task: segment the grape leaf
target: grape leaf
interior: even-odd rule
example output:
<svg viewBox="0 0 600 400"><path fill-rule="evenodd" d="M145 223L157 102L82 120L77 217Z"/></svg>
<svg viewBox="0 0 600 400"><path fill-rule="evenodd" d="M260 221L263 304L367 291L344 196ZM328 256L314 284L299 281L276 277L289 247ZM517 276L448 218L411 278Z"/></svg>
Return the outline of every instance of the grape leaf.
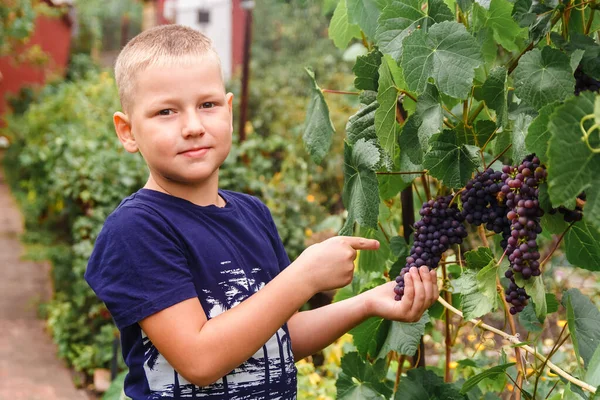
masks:
<svg viewBox="0 0 600 400"><path fill-rule="evenodd" d="M535 313L534 307L532 303L528 303L525 307L522 312L519 313L519 321L524 328L529 332L540 332L544 330L542 324L537 317Z"/></svg>
<svg viewBox="0 0 600 400"><path fill-rule="evenodd" d="M477 20L480 24L491 28L496 42L509 51L515 52L519 50L516 40L519 35L525 30L519 26L512 17L513 4L506 0L491 0L489 7L487 11L482 7L478 5L474 6L474 11L477 16Z"/></svg>
<svg viewBox="0 0 600 400"><path fill-rule="evenodd" d="M496 111L496 125L499 127L503 126L507 121L507 93L506 89L507 71L505 67L501 66L491 70L486 81L484 82L481 93L481 97L485 102L488 107Z"/></svg>
<svg viewBox="0 0 600 400"><path fill-rule="evenodd" d="M465 400L465 398L454 385L447 383L440 377L436 375L433 371L421 368L407 370L407 376L401 379L395 395L394 400Z"/></svg>
<svg viewBox="0 0 600 400"><path fill-rule="evenodd" d="M429 0L427 11L424 11L422 0L404 0L393 2L383 10L379 19L379 24L376 31L375 41L382 52L389 54L398 62L400 62L403 47L402 44L404 38L417 28L425 30L435 23L452 20L453 14L445 3L440 0Z"/></svg>
<svg viewBox="0 0 600 400"><path fill-rule="evenodd" d="M304 68L311 80L311 95L309 104L307 110L303 139L306 149L315 163L320 164L322 160L329 150L335 130L331 121L328 107L326 103L322 92L316 82L314 72L308 68Z"/></svg>
<svg viewBox="0 0 600 400"><path fill-rule="evenodd" d="M569 57L561 51L550 47L544 47L541 51L538 49L533 49L521 57L517 67L514 71L515 93L518 97L532 106L538 109L546 105L556 101L561 101L573 93L575 82L570 65Z"/></svg>
<svg viewBox="0 0 600 400"><path fill-rule="evenodd" d="M511 140L512 146L510 150L512 159L515 165L516 164L522 161L529 153L526 148L525 141L528 129L533 117L524 113L520 113L522 114L518 114L513 124L511 132Z"/></svg>
<svg viewBox="0 0 600 400"><path fill-rule="evenodd" d="M516 364L517 363L509 363L495 366L488 369L476 375L469 378L463 385L460 391L460 393L464 394L468 392L480 382L485 379L492 379L499 375L503 375L508 368Z"/></svg>
<svg viewBox="0 0 600 400"><path fill-rule="evenodd" d="M354 81L354 84L357 89L377 91L378 87L379 74L378 71L380 67L382 55L380 51L375 50L365 55L357 57L356 63L353 68L353 71L356 77Z"/></svg>
<svg viewBox="0 0 600 400"><path fill-rule="evenodd" d="M348 16L348 12L345 0L339 1L331 19L328 34L329 38L333 41L335 46L341 49L345 49L353 38L361 38L359 25L349 23Z"/></svg>
<svg viewBox="0 0 600 400"><path fill-rule="evenodd" d="M564 294L562 300L562 304L567 308L568 314L571 313L571 318L568 318L568 324L575 351L578 357L581 356L584 361L584 366L587 367L594 353L599 346L600 342L600 312L589 298L585 296L577 289L569 289Z"/></svg>
<svg viewBox="0 0 600 400"><path fill-rule="evenodd" d="M466 126L461 122L455 127L458 137L458 143L473 145L481 148L496 131L496 124L490 120L479 120L472 126Z"/></svg>
<svg viewBox="0 0 600 400"><path fill-rule="evenodd" d="M452 21L444 21L434 25L426 32L418 29L403 40L403 52L401 62L405 79L409 89L419 94L425 91L429 78L433 78L435 84L441 92L459 99L466 99L470 93L476 68L482 63L482 59L479 45L475 38L468 33L462 24Z"/></svg>
<svg viewBox="0 0 600 400"><path fill-rule="evenodd" d="M585 190L587 197L586 204L584 208L584 219L596 230L600 230L600 153L593 153L581 139L582 135L580 123L583 117L594 112L594 93L585 92L576 97L572 97L554 111L550 118L548 126L551 136L547 151L548 159L548 178L550 199L555 207L564 204L573 203L577 195ZM584 128L592 125L593 121L588 121L584 124Z"/></svg>
<svg viewBox="0 0 600 400"><path fill-rule="evenodd" d="M480 165L480 161L478 153L479 148L469 145L458 145L456 132L450 130L446 130L441 133L434 136L430 141L431 149L424 157L423 166L429 170L429 174L434 177L443 181L446 186L453 188L462 188L470 178L474 170Z"/></svg>
<svg viewBox="0 0 600 400"><path fill-rule="evenodd" d="M346 133L349 144L353 144L362 139L369 141L369 140L376 139L375 122L374 124L376 110L379 106L378 102L374 101L368 105L361 108L353 115L349 118L346 127Z"/></svg>
<svg viewBox="0 0 600 400"><path fill-rule="evenodd" d="M394 82L389 62L394 63L389 57L385 57L379 69L379 90L377 100L380 106L375 113L375 126L380 145L389 156L392 157L396 154L398 126L396 120L396 109L398 96L398 92Z"/></svg>
<svg viewBox="0 0 600 400"><path fill-rule="evenodd" d="M565 247L567 260L572 264L585 269L593 271L600 271L600 232L584 220L574 223L565 236Z"/></svg>
<svg viewBox="0 0 600 400"><path fill-rule="evenodd" d="M573 33L570 38L568 49L573 52L577 50L584 50L584 53L581 62L582 67L584 72L595 79L600 80L600 46L589 36L577 33Z"/></svg>
<svg viewBox="0 0 600 400"><path fill-rule="evenodd" d="M476 270L480 270L487 266L494 258L492 253L490 249L486 247L479 247L475 250L472 250L465 253L464 256L466 263L467 268Z"/></svg>
<svg viewBox="0 0 600 400"><path fill-rule="evenodd" d="M406 241L403 237L399 236L395 236L390 239L390 249L392 253L396 258L400 258L402 259L408 256L409 249L408 245Z"/></svg>
<svg viewBox="0 0 600 400"><path fill-rule="evenodd" d="M470 270L464 270L460 277L456 279L452 282L454 292L462 294L461 305L462 311L465 319L469 320L480 317L490 312L494 309L494 305L490 299L479 291L478 287L477 272Z"/></svg>
<svg viewBox="0 0 600 400"><path fill-rule="evenodd" d="M533 120L529 126L525 140L525 143L528 153L534 153L538 156L542 163L547 163L547 158L546 153L551 135L548 129L548 123L550 119L550 116L559 104L560 103L551 103L541 108L537 117Z"/></svg>
<svg viewBox="0 0 600 400"><path fill-rule="evenodd" d="M391 396L392 390L386 380L386 371L385 360L377 360L374 365L362 360L357 352L345 354L341 362L341 371L338 379L336 383L337 393L337 398L341 400L348 399L386 399Z"/></svg>
<svg viewBox="0 0 600 400"><path fill-rule="evenodd" d="M586 383L590 384L595 387L600 386L600 346L597 346L596 350L590 360L586 373L584 380Z"/></svg>
<svg viewBox="0 0 600 400"><path fill-rule="evenodd" d="M374 38L377 25L377 21L385 3L375 0L346 0L348 19L352 24L357 24L365 33L369 38Z"/></svg>
<svg viewBox="0 0 600 400"><path fill-rule="evenodd" d="M422 157L429 147L429 139L435 134L441 131L443 122L443 114L438 91L434 85L428 84L425 92L419 96L417 100L415 113L411 114L402 128L399 139L403 146L402 150L406 151L408 158L413 162L419 164L423 162Z"/></svg>
<svg viewBox="0 0 600 400"><path fill-rule="evenodd" d="M378 228L370 228L363 226L360 227L359 236L361 237L378 240L380 243L380 248L376 251L361 251L358 260L358 270L365 272L378 272L381 277L387 268L387 264L390 259L390 247L386 235ZM381 216L379 221L383 223ZM383 209L387 209L384 205Z"/></svg>
<svg viewBox="0 0 600 400"><path fill-rule="evenodd" d="M533 301L534 305L535 312L537 317L540 321L544 321L547 314L547 308L545 286L544 287L542 276L532 277L525 281L524 285L521 285L518 279L515 279L518 285L524 287L528 295L531 296L531 300Z"/></svg>
<svg viewBox="0 0 600 400"><path fill-rule="evenodd" d="M348 332L353 336L353 342L362 358L366 358L369 356L372 358L379 353L390 328L391 321L385 320L381 318L371 317Z"/></svg>
<svg viewBox="0 0 600 400"><path fill-rule="evenodd" d="M496 287L498 270L499 268L495 260L492 259L484 268L477 272L477 285L479 292L485 296L489 300L491 305L493 309L496 309L498 305L498 296Z"/></svg>
<svg viewBox="0 0 600 400"><path fill-rule="evenodd" d="M381 158L380 151L372 141L367 141L360 139L352 146L346 143L344 149L344 189L342 198L345 206L348 211L348 217L341 231L342 235L350 235L352 232L352 226L355 221L363 226L377 228L379 199L377 178L375 172L379 163Z"/></svg>
<svg viewBox="0 0 600 400"><path fill-rule="evenodd" d="M424 332L425 326L430 320L428 312L425 312L419 321L414 323L392 322L386 338L377 357L379 359L385 359L387 355L390 351L395 351L399 353L411 356L415 354L419 346L420 340Z"/></svg>

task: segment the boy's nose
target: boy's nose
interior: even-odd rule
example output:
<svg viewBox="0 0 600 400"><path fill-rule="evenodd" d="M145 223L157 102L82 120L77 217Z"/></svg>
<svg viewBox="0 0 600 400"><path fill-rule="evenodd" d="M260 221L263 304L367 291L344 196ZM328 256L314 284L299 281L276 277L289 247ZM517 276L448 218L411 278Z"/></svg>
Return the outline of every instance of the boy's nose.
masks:
<svg viewBox="0 0 600 400"><path fill-rule="evenodd" d="M205 128L201 120L200 116L195 113L189 113L185 120L184 125L182 129L182 134L184 137L197 136L201 135L205 133Z"/></svg>

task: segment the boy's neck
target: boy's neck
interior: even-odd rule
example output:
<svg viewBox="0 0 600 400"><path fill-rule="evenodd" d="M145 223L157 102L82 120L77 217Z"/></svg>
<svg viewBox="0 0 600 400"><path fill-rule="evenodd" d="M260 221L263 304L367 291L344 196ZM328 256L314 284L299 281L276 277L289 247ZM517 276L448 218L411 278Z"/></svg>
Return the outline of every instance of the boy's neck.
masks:
<svg viewBox="0 0 600 400"><path fill-rule="evenodd" d="M183 184L175 182L155 179L151 173L149 179L143 188L158 191L164 193L187 200L199 206L205 206L214 205L218 207L225 207L225 200L219 196L218 189L218 175L207 181L196 184Z"/></svg>

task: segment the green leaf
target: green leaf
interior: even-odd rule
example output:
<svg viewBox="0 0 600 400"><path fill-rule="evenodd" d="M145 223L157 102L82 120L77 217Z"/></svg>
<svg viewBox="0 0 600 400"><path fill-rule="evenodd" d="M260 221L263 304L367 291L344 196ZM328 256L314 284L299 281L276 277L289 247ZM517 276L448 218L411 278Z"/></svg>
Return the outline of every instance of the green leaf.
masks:
<svg viewBox="0 0 600 400"><path fill-rule="evenodd" d="M551 135L548 129L548 125L550 118L550 116L558 106L560 103L551 103L541 108L537 117L533 120L529 126L525 142L528 153L535 153L540 159L542 163L546 163L547 161L546 153Z"/></svg>
<svg viewBox="0 0 600 400"><path fill-rule="evenodd" d="M425 326L430 320L429 315L426 311L419 321L414 323L392 322L386 338L377 357L380 359L384 359L390 351L395 351L401 354L412 356L415 354L419 346L420 340L424 332Z"/></svg>
<svg viewBox="0 0 600 400"><path fill-rule="evenodd" d="M345 49L353 38L361 38L359 25L349 23L348 12L345 0L340 0L338 3L331 20L328 32L329 38L333 40L335 46L341 49Z"/></svg>
<svg viewBox="0 0 600 400"><path fill-rule="evenodd" d="M377 272L382 275L387 268L387 263L391 256L390 247L386 235L378 228L370 228L362 226L360 227L359 236L362 237L372 239L377 239L380 243L380 248L376 251L361 251L358 260L358 270L365 272Z"/></svg>
<svg viewBox="0 0 600 400"><path fill-rule="evenodd" d="M404 76L409 89L419 94L425 91L429 78L433 78L435 84L441 92L459 99L466 99L470 93L476 68L483 62L480 52L480 47L474 37L470 35L462 24L452 21L444 21L434 25L426 33L422 30L417 30L405 38L403 42L403 51L401 63L404 72Z"/></svg>
<svg viewBox="0 0 600 400"><path fill-rule="evenodd" d="M458 137L458 143L473 145L481 148L496 131L496 124L490 120L479 120L472 126L466 126L461 122L455 127Z"/></svg>
<svg viewBox="0 0 600 400"><path fill-rule="evenodd" d="M355 221L364 226L373 228L377 227L379 199L377 178L375 172L381 158L379 148L371 141L367 141L360 139L352 146L346 143L344 150L344 189L342 198L345 206L348 211L348 217L341 231L343 235L348 235L352 233L352 226Z"/></svg>
<svg viewBox="0 0 600 400"><path fill-rule="evenodd" d="M466 145L457 145L457 136L454 131L446 130L441 133L436 135L430 140L431 150L424 156L423 166L429 170L429 174L434 177L443 181L446 186L453 188L462 188L470 178L473 172L480 164L479 153L478 155L479 148L474 146Z"/></svg>
<svg viewBox="0 0 600 400"><path fill-rule="evenodd" d="M514 73L515 89L515 93L518 97L532 106L538 109L546 105L556 101L562 101L568 96L573 94L575 82L570 65L570 61L568 56L559 50L546 46L542 50L534 49L522 56Z"/></svg>
<svg viewBox="0 0 600 400"><path fill-rule="evenodd" d="M401 149L406 152L410 160L415 163L419 164L423 162L422 158L429 148L429 139L435 134L441 132L443 121L443 114L438 91L434 85L428 84L425 92L417 98L416 111L408 119L402 128L399 140L401 145Z"/></svg>
<svg viewBox="0 0 600 400"><path fill-rule="evenodd" d="M407 370L407 376L402 378L400 381L394 400L465 400L466 398L451 384L445 383L442 378L438 376L432 371L421 368Z"/></svg>
<svg viewBox="0 0 600 400"><path fill-rule="evenodd" d="M382 54L377 49L365 55L357 57L356 63L353 68L353 71L356 77L354 81L354 84L357 89L376 91L378 90L379 70L381 64Z"/></svg>
<svg viewBox="0 0 600 400"><path fill-rule="evenodd" d="M581 139L582 133L580 122L585 116L594 113L594 94L586 92L577 97L573 97L557 108L551 116L548 126L551 136L547 151L548 159L548 174L549 192L552 203L555 206L574 202L576 196L585 190L587 197L586 204L584 210L584 219L597 230L600 230L600 153L593 153ZM590 120L584 123L584 128L589 128L594 121Z"/></svg>
<svg viewBox="0 0 600 400"><path fill-rule="evenodd" d="M342 359L340 375L336 383L337 393L337 398L341 400L350 399L386 399L391 396L392 390L386 382L386 373L385 360L378 360L375 364L371 364L362 360L357 352L347 353Z"/></svg>
<svg viewBox="0 0 600 400"><path fill-rule="evenodd" d="M494 258L492 253L490 249L486 247L479 247L475 250L472 250L465 253L464 256L466 262L466 266L471 269L480 270L487 266Z"/></svg>
<svg viewBox="0 0 600 400"><path fill-rule="evenodd" d="M584 380L587 383L595 387L600 386L600 346L597 347L589 363Z"/></svg>
<svg viewBox="0 0 600 400"><path fill-rule="evenodd" d="M374 38L378 19L382 8L376 0L346 0L347 6L348 20L353 24L357 24L365 33L368 37L372 39Z"/></svg>
<svg viewBox="0 0 600 400"><path fill-rule="evenodd" d="M532 303L528 303L525 307L522 312L519 313L519 321L524 328L529 332L542 332L543 328L542 324L537 317L535 313L534 307Z"/></svg>
<svg viewBox="0 0 600 400"><path fill-rule="evenodd" d="M565 247L567 260L572 264L578 267L593 271L600 271L600 231L596 229L584 220L574 223L565 236Z"/></svg>
<svg viewBox="0 0 600 400"><path fill-rule="evenodd" d="M505 67L501 66L502 67L497 67L491 70L486 81L484 83L482 89L482 98L486 103L486 105L496 111L496 126L503 126L507 121L507 93L506 89L507 71Z"/></svg>
<svg viewBox="0 0 600 400"><path fill-rule="evenodd" d="M491 28L496 42L509 51L516 52L519 48L516 43L516 39L524 30L515 21L511 14L513 10L513 4L506 0L491 0L489 8L487 11L482 7L478 5L474 5L474 10L480 23Z"/></svg>
<svg viewBox="0 0 600 400"><path fill-rule="evenodd" d="M316 82L314 72L308 68L305 69L311 80L311 95L306 117L303 138L306 149L315 163L320 164L326 154L329 150L335 130L331 121L328 107L326 103L322 92Z"/></svg>
<svg viewBox="0 0 600 400"><path fill-rule="evenodd" d="M600 312L589 298L585 296L577 289L569 289L563 294L562 303L567 309L569 329L576 354L583 358L585 367L587 368L600 342Z"/></svg>
<svg viewBox="0 0 600 400"><path fill-rule="evenodd" d="M389 63L394 61L390 59L386 56L379 69L379 90L377 100L380 106L375 113L375 126L380 145L389 156L392 157L396 154L398 125L396 121L396 105L398 97L398 92L395 86Z"/></svg>
<svg viewBox="0 0 600 400"><path fill-rule="evenodd" d="M539 321L544 321L547 314L546 294L544 285L543 280L541 276L532 277L524 282L524 284L517 279L515 280L519 286L524 287L527 293L531 298L534 304L535 312L537 317Z"/></svg>
<svg viewBox="0 0 600 400"><path fill-rule="evenodd" d="M362 323L349 331L349 332L353 337L353 342L361 356L366 359L368 356L372 358L378 354L388 334L389 329L392 322L381 318L372 317Z"/></svg>
<svg viewBox="0 0 600 400"><path fill-rule="evenodd" d="M357 113L351 116L348 121L346 127L346 131L348 142L352 145L361 139L368 141L376 138L375 122L375 113L380 104L376 100L368 105L360 108Z"/></svg>
<svg viewBox="0 0 600 400"><path fill-rule="evenodd" d="M581 65L585 73L595 79L600 80L600 46L589 36L577 33L573 33L570 37L571 40L567 43L566 49L571 54L578 50L583 50L584 52L581 62Z"/></svg>
<svg viewBox="0 0 600 400"><path fill-rule="evenodd" d="M493 309L497 308L498 302L498 296L496 287L498 270L498 266L495 260L491 260L486 266L477 273L477 284L479 292L485 296L489 300L492 305Z"/></svg>
<svg viewBox="0 0 600 400"><path fill-rule="evenodd" d="M507 369L516 363L508 363L506 364L498 365L493 367L478 374L468 379L463 385L460 391L460 393L464 394L468 392L480 382L485 379L492 379L501 374L505 374Z"/></svg>
<svg viewBox="0 0 600 400"><path fill-rule="evenodd" d="M409 248L408 244L404 238L400 236L395 236L390 239L390 249L393 255L397 258L403 258L408 256Z"/></svg>
<svg viewBox="0 0 600 400"><path fill-rule="evenodd" d="M463 271L459 278L455 279L452 283L454 288L454 292L462 294L461 306L465 320L469 320L480 317L489 313L494 309L494 303L486 296L480 292L478 287L477 272L469 269Z"/></svg>
<svg viewBox="0 0 600 400"><path fill-rule="evenodd" d="M427 11L424 10L421 0L404 0L393 2L383 10L379 19L379 23L376 33L375 40L381 51L392 56L398 62L400 62L403 48L402 43L404 39L418 27L423 30L427 30L432 24L444 21L448 21L453 19L453 14L445 3L441 0L430 0L428 6Z"/></svg>
<svg viewBox="0 0 600 400"><path fill-rule="evenodd" d="M533 117L524 113L522 113L517 115L517 116L513 123L511 133L511 140L512 146L510 150L512 160L514 164L518 164L529 154L530 154L526 148L526 143L525 143L527 132Z"/></svg>

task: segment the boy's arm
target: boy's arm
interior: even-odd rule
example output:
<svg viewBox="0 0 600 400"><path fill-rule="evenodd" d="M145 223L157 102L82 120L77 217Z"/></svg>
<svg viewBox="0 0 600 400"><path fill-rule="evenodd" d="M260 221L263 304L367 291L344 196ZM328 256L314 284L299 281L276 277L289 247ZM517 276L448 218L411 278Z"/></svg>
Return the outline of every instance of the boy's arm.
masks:
<svg viewBox="0 0 600 400"><path fill-rule="evenodd" d="M186 300L143 319L139 324L157 349L182 376L196 385L205 386L218 380L256 353L281 326L312 296L317 292L341 287L351 282L357 249L376 249L380 243L373 240L349 237L336 237L307 248L298 259L260 290L238 305L207 321L203 308L197 298Z"/></svg>
<svg viewBox="0 0 600 400"><path fill-rule="evenodd" d="M436 281L435 271L429 271L427 267L423 267L419 270L413 268L410 274L405 274L405 293L401 301L394 300L395 294L393 290L396 283L390 282L348 299L312 310L297 313L290 318L288 324L294 356L296 361L313 354L327 346L354 327L370 317L377 316L387 319L406 322L416 322L424 312L428 308L435 302L439 294Z"/></svg>

